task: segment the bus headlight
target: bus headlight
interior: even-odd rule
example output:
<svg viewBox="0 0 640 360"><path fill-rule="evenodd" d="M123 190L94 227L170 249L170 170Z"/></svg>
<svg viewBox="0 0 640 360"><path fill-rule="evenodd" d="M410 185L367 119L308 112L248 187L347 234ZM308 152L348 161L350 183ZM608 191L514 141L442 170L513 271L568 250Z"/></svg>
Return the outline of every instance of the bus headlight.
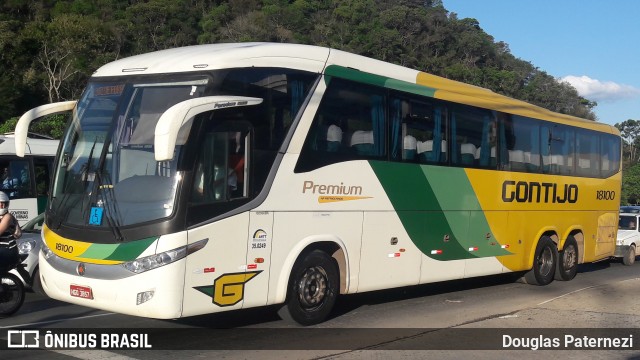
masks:
<svg viewBox="0 0 640 360"><path fill-rule="evenodd" d="M45 259L48 259L54 256L55 255L53 251L47 246L46 242L43 241L42 244L41 249L44 255Z"/></svg>
<svg viewBox="0 0 640 360"><path fill-rule="evenodd" d="M137 274L163 266L172 263L181 259L192 253L201 249L206 245L208 238L194 243L181 247L160 253L138 259L120 264L126 269Z"/></svg>

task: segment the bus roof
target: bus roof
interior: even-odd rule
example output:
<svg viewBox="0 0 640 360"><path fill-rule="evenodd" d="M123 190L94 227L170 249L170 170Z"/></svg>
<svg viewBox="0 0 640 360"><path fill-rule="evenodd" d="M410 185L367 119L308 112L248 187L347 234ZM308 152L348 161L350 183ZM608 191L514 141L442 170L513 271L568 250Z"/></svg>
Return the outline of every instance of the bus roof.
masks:
<svg viewBox="0 0 640 360"><path fill-rule="evenodd" d="M41 139L27 138L27 144L25 152L25 155L44 155L55 156L58 147L59 141L50 139ZM15 155L15 139L13 135L0 135L0 155Z"/></svg>
<svg viewBox="0 0 640 360"><path fill-rule="evenodd" d="M435 98L512 114L583 127L619 135L619 131L613 126L551 111L525 102L501 95L487 89L430 74L339 50L309 45L278 43L257 43L230 43L199 45L163 50L124 58L102 66L92 76L101 77L202 71L207 70L256 66L265 67L286 67L320 73L328 70L331 66L343 68L341 75L367 81L367 75L374 75L369 80L387 87L411 91L417 85L422 87L422 93L425 87L432 90Z"/></svg>

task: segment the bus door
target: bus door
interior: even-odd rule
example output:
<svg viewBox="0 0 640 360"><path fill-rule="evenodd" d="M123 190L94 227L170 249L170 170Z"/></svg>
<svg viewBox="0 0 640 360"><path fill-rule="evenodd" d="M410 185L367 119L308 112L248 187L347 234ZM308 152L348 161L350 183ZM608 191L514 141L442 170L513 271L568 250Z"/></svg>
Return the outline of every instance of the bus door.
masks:
<svg viewBox="0 0 640 360"><path fill-rule="evenodd" d="M270 249L266 244L264 233L270 236L271 230L269 216L258 216L258 221L248 212L241 212L188 230L189 243L207 238L207 244L203 250L190 254L187 258L187 268L186 287L198 290L185 293L184 315L188 316L190 311L199 313L242 308L246 302L256 301L254 292L262 292L261 288L255 290L254 285L264 284L264 293L261 297L263 306L266 302L266 289L268 281L268 265ZM228 123L205 130L202 136L202 142L198 144L198 150L188 216L206 222L211 217L224 214L235 209L245 203L248 196L248 159L243 155L248 153L250 141L246 126L240 131L230 128ZM255 230L250 234L249 249L247 249L247 229L256 226ZM252 248L254 232L256 248ZM262 276L256 276L267 267ZM262 262L256 258L263 258Z"/></svg>
<svg viewBox="0 0 640 360"><path fill-rule="evenodd" d="M618 216L614 212L607 213L605 212L600 214L597 221L598 224L595 248L595 254L596 258L600 258L608 256L612 256L615 248L615 243L618 224Z"/></svg>

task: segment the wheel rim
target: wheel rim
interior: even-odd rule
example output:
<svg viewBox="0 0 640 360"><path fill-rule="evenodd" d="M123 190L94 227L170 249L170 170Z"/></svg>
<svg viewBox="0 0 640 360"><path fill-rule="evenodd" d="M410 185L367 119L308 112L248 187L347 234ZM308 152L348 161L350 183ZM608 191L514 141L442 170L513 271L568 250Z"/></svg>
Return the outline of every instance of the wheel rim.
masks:
<svg viewBox="0 0 640 360"><path fill-rule="evenodd" d="M538 263L540 271L539 271L542 276L547 276L552 271L553 265L553 255L552 251L549 247L545 247L543 251L541 253L538 260Z"/></svg>
<svg viewBox="0 0 640 360"><path fill-rule="evenodd" d="M577 262L577 253L575 247L571 245L571 246L567 247L563 252L563 261L564 269L569 270L576 266Z"/></svg>
<svg viewBox="0 0 640 360"><path fill-rule="evenodd" d="M298 292L301 306L307 310L312 310L321 306L326 298L328 286L328 277L325 270L321 267L313 267L305 270L298 284Z"/></svg>

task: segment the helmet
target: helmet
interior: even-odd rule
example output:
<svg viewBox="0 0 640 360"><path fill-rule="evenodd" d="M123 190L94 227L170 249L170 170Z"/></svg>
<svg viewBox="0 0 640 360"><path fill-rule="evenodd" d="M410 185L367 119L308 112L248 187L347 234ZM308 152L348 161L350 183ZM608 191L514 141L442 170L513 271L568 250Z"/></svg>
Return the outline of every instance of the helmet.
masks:
<svg viewBox="0 0 640 360"><path fill-rule="evenodd" d="M4 208L0 208L0 215L5 215L8 211L10 200L7 194L1 191L0 192L0 203L5 203L5 204Z"/></svg>

